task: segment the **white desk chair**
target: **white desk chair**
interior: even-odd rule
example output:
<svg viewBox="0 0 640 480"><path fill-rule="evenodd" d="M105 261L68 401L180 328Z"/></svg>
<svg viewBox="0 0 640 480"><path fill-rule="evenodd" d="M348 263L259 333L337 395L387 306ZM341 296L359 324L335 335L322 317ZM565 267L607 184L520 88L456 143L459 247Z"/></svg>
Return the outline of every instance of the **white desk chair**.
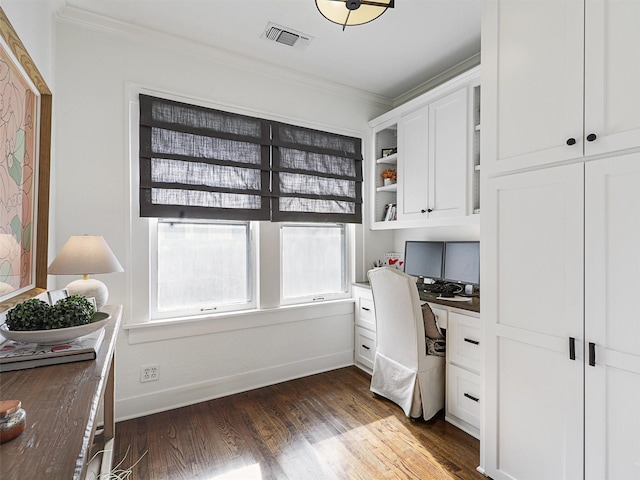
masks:
<svg viewBox="0 0 640 480"><path fill-rule="evenodd" d="M398 270L384 267L369 271L368 276L372 290L376 317L376 352L370 390L375 393L392 401L400 406L408 417L428 420L444 407L445 385L445 357L427 355L424 326L420 299L414 279Z"/></svg>

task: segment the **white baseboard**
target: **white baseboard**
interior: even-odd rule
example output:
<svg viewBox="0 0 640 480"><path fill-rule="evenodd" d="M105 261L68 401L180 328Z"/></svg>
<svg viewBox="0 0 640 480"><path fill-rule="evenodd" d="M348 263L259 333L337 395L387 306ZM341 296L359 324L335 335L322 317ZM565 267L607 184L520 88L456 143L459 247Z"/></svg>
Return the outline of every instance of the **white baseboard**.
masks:
<svg viewBox="0 0 640 480"><path fill-rule="evenodd" d="M353 365L353 350L348 350L330 355L308 359L286 364L276 365L231 376L219 378L204 382L182 386L138 396L118 399L115 405L116 421L121 421L169 410L262 387L335 369Z"/></svg>

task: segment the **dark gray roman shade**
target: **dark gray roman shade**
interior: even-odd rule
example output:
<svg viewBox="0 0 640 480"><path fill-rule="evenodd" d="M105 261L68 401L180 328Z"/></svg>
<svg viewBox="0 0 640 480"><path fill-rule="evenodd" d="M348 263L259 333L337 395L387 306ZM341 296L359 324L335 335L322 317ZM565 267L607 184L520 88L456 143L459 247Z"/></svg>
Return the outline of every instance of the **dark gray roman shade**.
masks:
<svg viewBox="0 0 640 480"><path fill-rule="evenodd" d="M362 168L361 139L279 123L272 123L272 221L296 221L362 223L362 198L361 194Z"/></svg>
<svg viewBox="0 0 640 480"><path fill-rule="evenodd" d="M140 211L142 217L286 221L362 223L362 160L360 139L211 109L140 94Z"/></svg>
<svg viewBox="0 0 640 480"><path fill-rule="evenodd" d="M259 119L144 95L140 95L140 213L142 217L195 218L205 219L269 220L269 187L270 135L268 122Z"/></svg>

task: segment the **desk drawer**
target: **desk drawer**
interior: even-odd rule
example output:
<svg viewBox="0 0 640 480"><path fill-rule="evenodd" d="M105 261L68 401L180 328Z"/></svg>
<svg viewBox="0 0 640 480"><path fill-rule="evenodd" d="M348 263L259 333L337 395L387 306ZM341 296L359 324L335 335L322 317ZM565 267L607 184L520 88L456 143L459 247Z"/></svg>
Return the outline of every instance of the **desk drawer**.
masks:
<svg viewBox="0 0 640 480"><path fill-rule="evenodd" d="M479 319L454 312L450 312L449 317L447 333L447 354L449 362L465 367L477 373L480 372L482 358L481 331Z"/></svg>
<svg viewBox="0 0 640 480"><path fill-rule="evenodd" d="M449 364L447 367L447 409L448 413L468 423L477 428L480 428L480 376L457 366Z"/></svg>
<svg viewBox="0 0 640 480"><path fill-rule="evenodd" d="M371 372L373 369L375 354L376 337L375 333L360 327L356 327L355 332L355 363L367 367Z"/></svg>
<svg viewBox="0 0 640 480"><path fill-rule="evenodd" d="M355 310L355 324L375 332L376 328L375 319L375 311L372 297L360 296L356 298Z"/></svg>

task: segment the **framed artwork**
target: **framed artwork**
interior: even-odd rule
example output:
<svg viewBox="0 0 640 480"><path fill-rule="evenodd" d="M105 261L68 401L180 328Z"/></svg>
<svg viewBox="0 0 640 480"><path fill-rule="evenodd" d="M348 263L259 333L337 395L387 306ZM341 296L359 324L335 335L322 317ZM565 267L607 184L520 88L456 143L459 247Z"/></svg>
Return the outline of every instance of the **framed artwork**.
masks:
<svg viewBox="0 0 640 480"><path fill-rule="evenodd" d="M0 312L15 304L46 291L47 277L49 190L52 96L44 80L8 19L4 10L0 7L0 92L2 100L0 110Z"/></svg>
<svg viewBox="0 0 640 480"><path fill-rule="evenodd" d="M386 157L394 154L397 153L397 148L385 148L387 149L382 149L381 152L382 157Z"/></svg>

